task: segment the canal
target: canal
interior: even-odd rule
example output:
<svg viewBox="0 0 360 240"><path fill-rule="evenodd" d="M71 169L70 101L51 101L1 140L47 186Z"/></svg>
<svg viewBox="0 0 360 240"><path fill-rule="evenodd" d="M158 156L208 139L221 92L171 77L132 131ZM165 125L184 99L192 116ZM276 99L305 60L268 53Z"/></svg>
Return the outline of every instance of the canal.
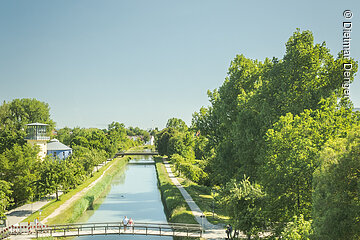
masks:
<svg viewBox="0 0 360 240"><path fill-rule="evenodd" d="M157 186L157 181L155 165L151 156L138 156L130 160L125 170L120 172L114 177L110 187L106 192L94 205L94 210L87 210L83 216L77 221L90 223L95 222L121 222L124 216L134 219L134 223L138 222L167 223L161 198L160 192ZM98 239L125 239L149 239L149 236L114 235L109 236L88 236L76 238L82 240L87 239L91 240ZM151 236L151 239L169 240L173 237L161 237Z"/></svg>

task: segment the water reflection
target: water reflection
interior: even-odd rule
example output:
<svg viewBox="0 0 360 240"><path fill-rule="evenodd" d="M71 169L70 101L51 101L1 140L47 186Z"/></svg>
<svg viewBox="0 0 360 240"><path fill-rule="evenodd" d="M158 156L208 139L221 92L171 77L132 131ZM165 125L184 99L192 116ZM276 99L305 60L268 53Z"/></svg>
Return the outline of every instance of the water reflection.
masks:
<svg viewBox="0 0 360 240"><path fill-rule="evenodd" d="M88 210L78 222L121 222L124 216L131 217L135 222L144 222L163 223L167 222L162 203L160 193L157 187L157 182L155 164L148 164L153 161L151 156L138 156L133 158L127 166L125 171L114 177L111 187L106 196L101 197L95 204L94 208L95 210ZM108 236L88 236L80 237L77 239L110 239L150 239L149 236L106 235ZM151 236L151 239L156 239L169 240L173 237L161 237ZM142 162L147 164L139 164Z"/></svg>

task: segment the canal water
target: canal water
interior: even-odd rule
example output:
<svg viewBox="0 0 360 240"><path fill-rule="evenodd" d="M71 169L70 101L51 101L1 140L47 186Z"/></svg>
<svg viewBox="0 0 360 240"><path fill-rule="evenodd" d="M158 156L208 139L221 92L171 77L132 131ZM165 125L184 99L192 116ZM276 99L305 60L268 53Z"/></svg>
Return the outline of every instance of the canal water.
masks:
<svg viewBox="0 0 360 240"><path fill-rule="evenodd" d="M114 177L111 186L107 190L105 195L95 202L93 210L87 210L84 215L80 218L78 222L86 223L117 222L121 222L124 217L132 218L135 222L163 223L167 222L161 198L160 192L157 186L156 168L151 156L138 156L130 161L125 170ZM110 240L115 239L150 239L149 236L115 235L108 235L106 236L86 236L76 238L82 240L87 239L91 240L98 239L106 239ZM151 236L151 239L169 240L173 237L161 237Z"/></svg>

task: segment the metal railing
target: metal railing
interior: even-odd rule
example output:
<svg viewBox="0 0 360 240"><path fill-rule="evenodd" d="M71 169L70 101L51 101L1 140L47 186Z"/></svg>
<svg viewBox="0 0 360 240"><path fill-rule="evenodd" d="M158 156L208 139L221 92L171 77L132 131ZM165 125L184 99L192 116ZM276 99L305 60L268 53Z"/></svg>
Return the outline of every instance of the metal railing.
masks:
<svg viewBox="0 0 360 240"><path fill-rule="evenodd" d="M156 151L153 151L149 152L119 152L115 154L115 157L129 155L158 155L158 152Z"/></svg>
<svg viewBox="0 0 360 240"><path fill-rule="evenodd" d="M0 240L5 239L10 236L10 232L8 228L0 228Z"/></svg>
<svg viewBox="0 0 360 240"><path fill-rule="evenodd" d="M196 224L183 224L161 223L143 223L139 222L132 225L125 225L120 222L111 222L109 223L82 223L59 225L50 225L45 228L36 229L36 237L43 237L47 236L60 237L64 237L92 235L119 235L123 234L134 235L146 235L167 236L202 237L202 232L203 230L201 226Z"/></svg>

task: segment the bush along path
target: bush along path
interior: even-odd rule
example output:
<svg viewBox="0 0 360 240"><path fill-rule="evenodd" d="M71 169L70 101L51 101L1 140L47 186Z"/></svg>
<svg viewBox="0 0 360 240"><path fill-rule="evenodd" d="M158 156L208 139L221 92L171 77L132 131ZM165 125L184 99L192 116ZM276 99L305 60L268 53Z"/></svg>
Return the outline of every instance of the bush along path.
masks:
<svg viewBox="0 0 360 240"><path fill-rule="evenodd" d="M196 221L203 226L205 231L203 237L206 239L225 239L226 236L224 227L220 225L214 225L209 222L201 210L198 206L194 201L188 192L187 192L174 175L171 169L171 167L168 161L164 159L163 158L163 162L170 179L179 190L192 211L192 213L195 217Z"/></svg>

